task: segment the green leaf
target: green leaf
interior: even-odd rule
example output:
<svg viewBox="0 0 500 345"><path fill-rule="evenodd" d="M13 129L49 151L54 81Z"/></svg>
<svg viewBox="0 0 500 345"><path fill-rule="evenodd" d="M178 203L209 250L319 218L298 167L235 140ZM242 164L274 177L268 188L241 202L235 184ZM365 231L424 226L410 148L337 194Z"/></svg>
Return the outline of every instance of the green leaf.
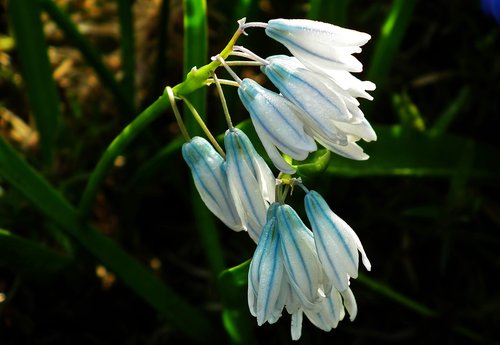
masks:
<svg viewBox="0 0 500 345"><path fill-rule="evenodd" d="M76 210L40 175L29 166L4 140L0 137L0 173L11 185L19 190L49 219L66 231L110 270L114 272L128 287L176 326L181 332L202 343L208 339L213 339L218 335L213 333L213 325L205 316L175 293L172 289L161 281L146 267L122 249L113 241L81 221ZM197 332L192 332L193 327Z"/></svg>
<svg viewBox="0 0 500 345"><path fill-rule="evenodd" d="M256 322L252 317L248 309L247 294L247 287L248 271L251 260L248 260L237 266L227 269L220 274L218 282L220 290L226 292L222 295L223 311L223 324L233 344L252 344L256 343L254 332L254 326Z"/></svg>
<svg viewBox="0 0 500 345"><path fill-rule="evenodd" d="M368 143L360 142L360 144L371 157L365 161L355 161L333 154L326 172L330 174L344 176L382 176L386 175L401 176L439 176L450 177L462 163L462 158L465 148L469 161L473 155L473 162L468 170L469 177L484 178L494 178L500 174L500 165L497 159L491 159L498 156L497 149L484 143L474 143L474 148L469 148L469 139L450 134L446 134L436 137L409 129L405 129L400 126L384 126L380 125L374 127L378 137L377 141Z"/></svg>
<svg viewBox="0 0 500 345"><path fill-rule="evenodd" d="M0 265L7 267L20 274L31 277L38 278L46 278L47 275L51 275L59 272L68 266L72 260L71 258L57 253L35 242L17 236L4 229L0 229Z"/></svg>
<svg viewBox="0 0 500 345"><path fill-rule="evenodd" d="M16 44L16 48L21 64L23 77L31 107L36 121L36 126L40 136L42 153L45 164L49 166L52 161L54 147L58 134L61 116L60 107L60 101L56 85L52 77L52 71L47 52L47 47L44 36L39 5L35 0L16 0L9 2L10 23L12 27Z"/></svg>
<svg viewBox="0 0 500 345"><path fill-rule="evenodd" d="M330 23L341 26L345 25L347 21L347 8L349 0L310 0L310 7L308 13L308 19L317 20Z"/></svg>

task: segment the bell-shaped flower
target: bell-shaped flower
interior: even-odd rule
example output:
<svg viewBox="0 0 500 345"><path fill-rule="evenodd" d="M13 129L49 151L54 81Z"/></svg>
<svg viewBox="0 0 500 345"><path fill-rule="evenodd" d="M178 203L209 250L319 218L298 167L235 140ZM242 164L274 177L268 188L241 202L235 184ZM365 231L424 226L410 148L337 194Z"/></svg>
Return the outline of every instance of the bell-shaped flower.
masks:
<svg viewBox="0 0 500 345"><path fill-rule="evenodd" d="M362 64L351 54L361 52L361 46L368 42L371 37L369 34L353 30L340 27L332 24L316 21L304 19L284 19L281 18L269 20L265 29L267 35L282 44L307 67L318 71L341 70L356 72L362 71Z"/></svg>
<svg viewBox="0 0 500 345"><path fill-rule="evenodd" d="M281 251L279 234L276 230L276 218L274 217L273 204L268 211L268 220L262 231L258 244L250 264L248 276L248 302L251 314L257 318L257 322L259 326L266 322L271 324L277 321L281 316L285 303L285 297L282 286L286 283L285 271Z"/></svg>
<svg viewBox="0 0 500 345"><path fill-rule="evenodd" d="M367 141L376 140L376 134L358 107L359 103L352 94L360 94L366 90L363 89L356 93L351 90L354 86L343 85L351 89L345 90L338 85L334 80L326 75L309 70L295 58L283 55L279 55L266 58L267 63L260 68L263 72L280 91L279 92L303 111L299 114L307 126L306 131L312 135L320 144L334 152L351 159L362 160L369 158L355 142L360 139Z"/></svg>
<svg viewBox="0 0 500 345"><path fill-rule="evenodd" d="M251 79L245 78L242 81L238 90L238 94L243 104L250 114L254 127L269 157L277 168L281 171L288 174L292 174L296 171L284 160L279 151L297 160L304 160L309 154L317 149L315 141L304 129L303 116L300 109L284 97L274 92L263 87Z"/></svg>
<svg viewBox="0 0 500 345"><path fill-rule="evenodd" d="M320 293L324 288L324 281L325 277L315 249L313 234L302 221L294 209L288 205L284 204L278 206L275 211L276 217L276 225L281 241L281 247L284 259L284 264L288 277L292 289L299 299L302 306L307 309L315 309L317 305L323 298Z"/></svg>
<svg viewBox="0 0 500 345"><path fill-rule="evenodd" d="M226 170L225 162L223 158L206 139L197 136L193 138L188 142L184 143L182 147L182 155L190 169L192 174L195 186L202 200L210 211L226 225L230 228L236 231L240 231L244 229L241 219L236 209L235 204L230 192Z"/></svg>
<svg viewBox="0 0 500 345"><path fill-rule="evenodd" d="M224 139L224 143L226 151L226 167L230 193L234 201L235 207L241 219L244 229L248 231L250 237L257 242L261 232L266 222L266 213L270 203L274 202L275 194L275 179L273 173L260 155L256 151L246 134L238 128L231 128L226 131Z"/></svg>
<svg viewBox="0 0 500 345"><path fill-rule="evenodd" d="M314 233L314 240L318 255L324 270L326 274L337 290L342 292L348 289L350 277L357 278L358 274L359 252L361 253L363 263L367 270L371 270L371 265L367 257L360 240L352 228L332 211L322 196L315 191L309 191L305 197L305 207L307 215Z"/></svg>

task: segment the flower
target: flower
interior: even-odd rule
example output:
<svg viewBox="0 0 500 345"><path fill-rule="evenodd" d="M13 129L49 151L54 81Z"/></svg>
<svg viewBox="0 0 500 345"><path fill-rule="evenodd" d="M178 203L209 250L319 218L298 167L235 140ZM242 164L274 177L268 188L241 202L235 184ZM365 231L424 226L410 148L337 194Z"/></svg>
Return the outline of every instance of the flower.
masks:
<svg viewBox="0 0 500 345"><path fill-rule="evenodd" d="M268 36L281 43L308 68L322 72L333 70L342 70L354 72L358 72L362 71L362 64L351 54L361 52L361 46L368 42L371 37L369 34L353 30L340 27L332 24L316 21L304 19L284 19L281 18L268 21L265 31Z"/></svg>
<svg viewBox="0 0 500 345"><path fill-rule="evenodd" d="M260 68L263 72L280 91L284 96L302 110L299 115L307 126L306 132L310 133L322 145L332 151L351 159L364 160L369 158L355 142L361 139L368 141L376 140L376 135L373 129L364 116L355 97L357 96L370 97L365 91L372 85L365 84L346 72L351 78L337 76L337 79L331 78L327 75L309 70L296 58L283 55L277 55L266 58L267 63ZM339 82L344 85L339 86Z"/></svg>
<svg viewBox="0 0 500 345"><path fill-rule="evenodd" d="M342 292L348 289L349 285L349 277L357 278L358 274L359 251L362 257L362 261L367 270L371 270L371 265L367 257L360 240L352 228L343 220L334 213L320 194L315 191L309 191L305 197L305 208L315 236L315 243L318 255L327 276L333 283L336 289Z"/></svg>
<svg viewBox="0 0 500 345"><path fill-rule="evenodd" d="M226 167L229 189L234 205L241 220L243 228L248 231L250 236L256 243L266 222L266 213L270 203L274 202L275 194L275 179L272 172L263 159L256 151L246 134L238 128L231 128L226 131L224 138L224 142L226 151Z"/></svg>
<svg viewBox="0 0 500 345"><path fill-rule="evenodd" d="M222 221L226 225L233 230L240 231L244 229L241 219L236 209L235 204L230 192L226 170L225 162L223 158L206 139L197 136L182 145L182 155L191 170L196 188L202 200L210 211Z"/></svg>
<svg viewBox="0 0 500 345"><path fill-rule="evenodd" d="M357 305L353 294L349 287L341 291L332 286L329 278L325 273L325 267L319 258L315 245L316 239L314 234L302 221L293 208L286 204L275 202L269 208L267 212L267 222L263 230L249 268L248 277L248 303L251 314L255 316L259 326L266 322L273 324L281 317L284 308L292 316L291 329L292 340L299 340L301 333L303 314L316 326L326 332L337 327L339 321L345 317L345 308L350 316L351 322L357 315Z"/></svg>
<svg viewBox="0 0 500 345"><path fill-rule="evenodd" d="M251 79L245 78L242 81L238 90L238 94L243 104L250 114L255 129L262 143L265 150L275 166L284 173L292 174L296 171L284 160L277 149L296 160L304 160L309 154L317 149L314 139L304 130L304 124L302 120L301 110L288 100L280 95L263 87Z"/></svg>

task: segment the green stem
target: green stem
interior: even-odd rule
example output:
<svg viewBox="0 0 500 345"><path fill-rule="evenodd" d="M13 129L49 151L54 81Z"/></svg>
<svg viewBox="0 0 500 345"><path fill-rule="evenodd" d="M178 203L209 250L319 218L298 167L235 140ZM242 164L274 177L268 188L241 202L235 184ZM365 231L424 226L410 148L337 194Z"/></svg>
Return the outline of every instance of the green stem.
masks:
<svg viewBox="0 0 500 345"><path fill-rule="evenodd" d="M210 339L214 340L213 325L196 309L181 298L150 271L138 261L122 249L113 241L105 236L95 229L82 223L78 216L77 211L40 175L29 166L4 140L0 138L0 173L11 185L22 193L49 219L59 226L74 238L110 270L114 272L124 283L160 313L161 317L166 317L182 331L187 335L200 342L204 342ZM191 331L196 328L196 332Z"/></svg>
<svg viewBox="0 0 500 345"><path fill-rule="evenodd" d="M163 114L168 108L170 104L168 96L164 94L160 97L140 114L127 126L121 132L111 143L101 157L91 175L80 200L78 209L82 219L87 217L89 213L96 194L100 184L104 178L106 173L112 165L117 156L121 154L129 143L140 133L150 125L150 123Z"/></svg>
<svg viewBox="0 0 500 345"><path fill-rule="evenodd" d="M199 114L197 110L190 101L186 98L182 97L183 100L185 104L190 111L197 122L204 132L212 144L214 146L221 156L225 158L225 154L223 150L220 146L217 141L208 128L203 120L202 116Z"/></svg>
<svg viewBox="0 0 500 345"><path fill-rule="evenodd" d="M37 129L40 134L41 148L43 159L46 167L50 166L53 158L54 147L58 134L59 123L61 118L60 101L56 85L52 77L52 70L47 53L48 49L45 40L41 19L39 4L31 0L15 0L8 3L10 20L16 43L17 55L21 62L22 74L26 87L31 109L34 114Z"/></svg>

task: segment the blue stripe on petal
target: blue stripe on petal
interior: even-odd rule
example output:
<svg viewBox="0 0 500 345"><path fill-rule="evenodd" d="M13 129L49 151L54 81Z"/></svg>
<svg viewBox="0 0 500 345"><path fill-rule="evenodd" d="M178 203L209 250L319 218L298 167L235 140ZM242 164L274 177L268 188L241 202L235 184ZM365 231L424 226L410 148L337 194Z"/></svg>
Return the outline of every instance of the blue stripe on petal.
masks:
<svg viewBox="0 0 500 345"><path fill-rule="evenodd" d="M222 221L228 226L234 230L242 230L240 219L233 204L233 200L229 193L226 174L224 167L224 160L206 140L200 137L194 137L191 141L184 144L182 148L182 154L184 159L190 168L195 182L195 185L202 199L208 208Z"/></svg>

